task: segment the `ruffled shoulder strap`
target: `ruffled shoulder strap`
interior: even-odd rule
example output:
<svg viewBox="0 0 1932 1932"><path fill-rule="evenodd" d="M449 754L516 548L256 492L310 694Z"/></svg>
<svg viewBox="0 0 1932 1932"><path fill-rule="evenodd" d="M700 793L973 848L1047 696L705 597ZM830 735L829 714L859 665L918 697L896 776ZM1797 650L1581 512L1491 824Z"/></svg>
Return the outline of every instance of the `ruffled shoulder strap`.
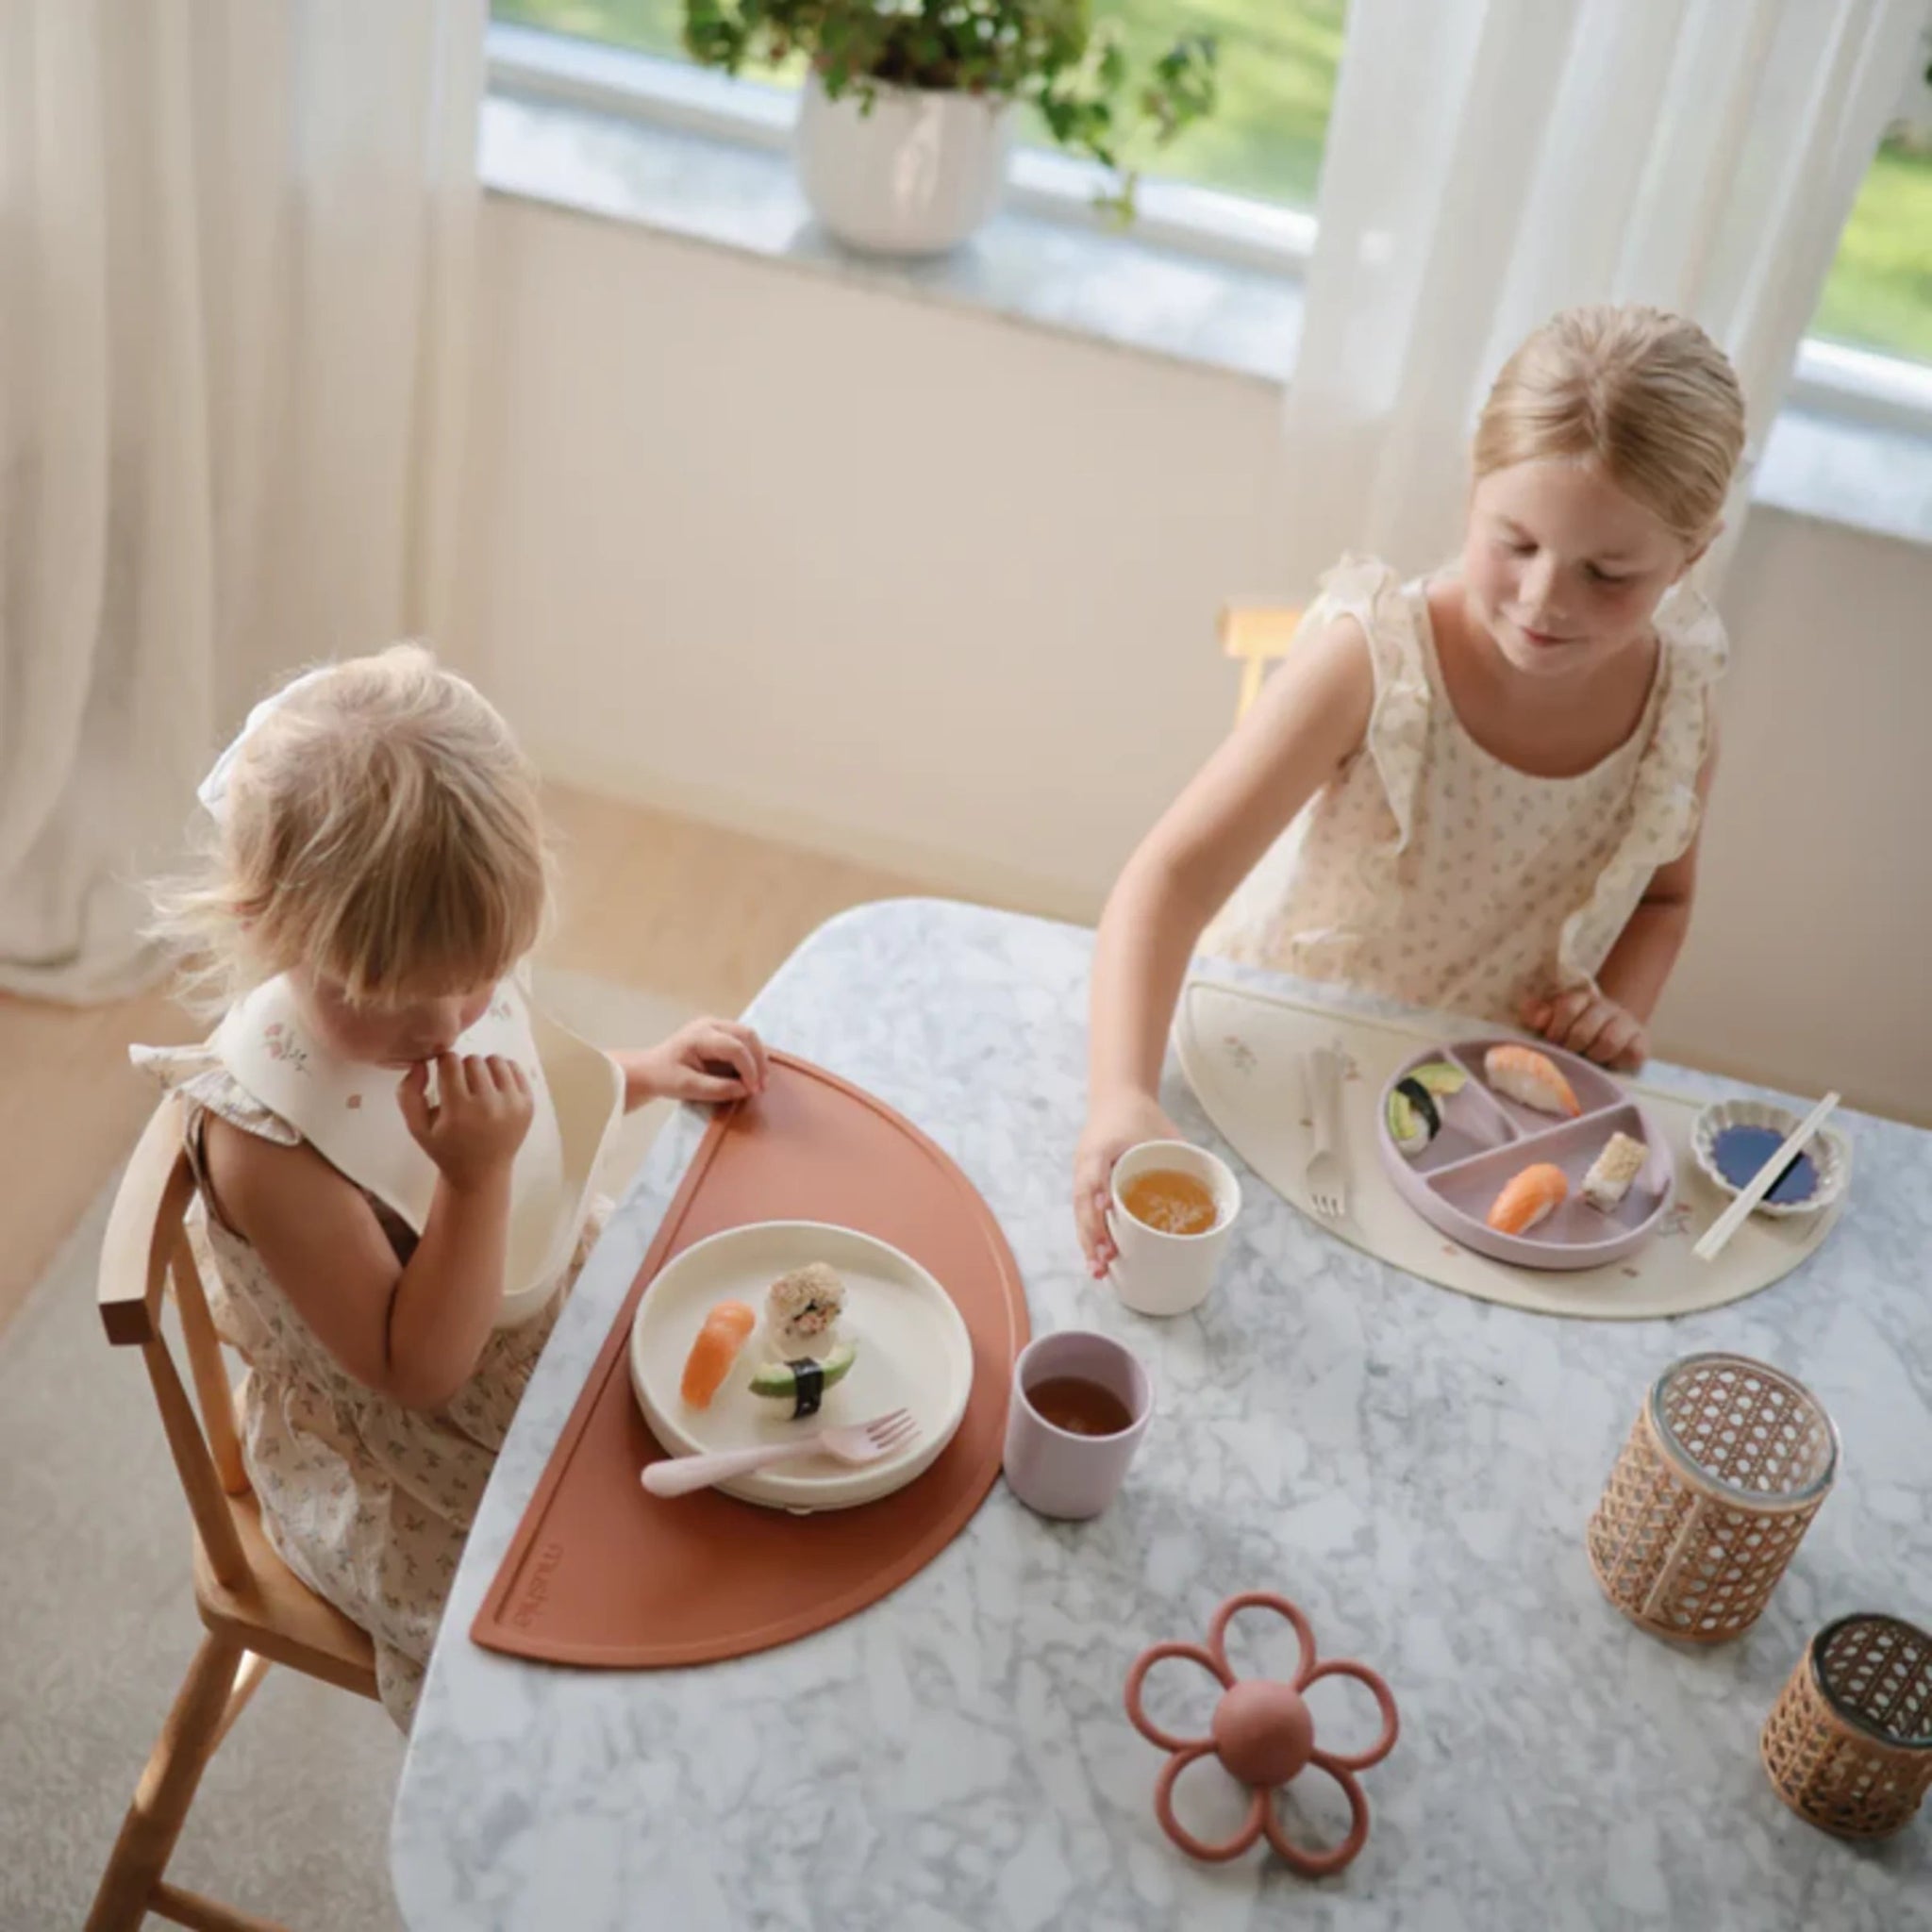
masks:
<svg viewBox="0 0 1932 1932"><path fill-rule="evenodd" d="M1343 558L1322 580L1320 593L1303 618L1296 636L1323 629L1343 616L1355 620L1367 637L1376 690L1364 746L1374 766L1399 830L1395 841L1366 857L1392 873L1398 855L1407 847L1414 827L1417 794L1424 766L1432 694L1420 611L1421 589L1405 586L1393 570L1378 559L1352 555Z"/></svg>
<svg viewBox="0 0 1932 1932"><path fill-rule="evenodd" d="M212 1112L242 1130L279 1145L300 1145L302 1137L292 1125L251 1096L233 1077L211 1048L204 1044L176 1047L158 1047L136 1044L128 1048L130 1062L155 1078L166 1091L179 1095L192 1108Z"/></svg>
<svg viewBox="0 0 1932 1932"><path fill-rule="evenodd" d="M1701 819L1697 787L1710 751L1714 721L1713 691L1728 666L1729 645L1723 623L1707 600L1686 584L1669 592L1657 613L1656 625L1662 649L1658 707L1634 784L1632 825L1625 841L1632 857L1651 871L1682 856L1695 838Z"/></svg>
<svg viewBox="0 0 1932 1932"><path fill-rule="evenodd" d="M1694 685L1701 691L1707 691L1727 671L1730 654L1727 633L1715 608L1701 592L1686 582L1674 586L1659 604L1654 623L1667 655L1667 674L1674 684Z"/></svg>
<svg viewBox="0 0 1932 1932"><path fill-rule="evenodd" d="M1303 614L1296 631L1297 641L1320 631L1342 617L1354 618L1367 635L1380 685L1385 672L1393 676L1426 676L1412 597L1393 570L1378 559L1352 554L1344 557L1321 578L1317 596Z"/></svg>
<svg viewBox="0 0 1932 1932"><path fill-rule="evenodd" d="M1584 906L1565 921L1558 941L1558 966L1566 986L1591 982L1657 870L1683 857L1697 837L1702 816L1697 788L1710 752L1714 721L1712 691L1727 667L1730 650L1723 623L1707 600L1686 584L1669 592L1657 612L1656 626L1662 649L1657 713L1633 781L1627 829Z"/></svg>

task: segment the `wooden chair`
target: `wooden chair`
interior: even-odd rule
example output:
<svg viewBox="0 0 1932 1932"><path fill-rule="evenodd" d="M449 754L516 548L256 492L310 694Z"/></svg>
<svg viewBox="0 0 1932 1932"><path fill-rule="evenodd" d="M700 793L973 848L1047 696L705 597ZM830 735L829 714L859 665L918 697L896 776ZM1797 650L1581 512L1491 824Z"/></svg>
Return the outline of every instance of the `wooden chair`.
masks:
<svg viewBox="0 0 1932 1932"><path fill-rule="evenodd" d="M1245 716L1258 695L1269 664L1286 655L1303 615L1298 609L1228 604L1222 611L1219 629L1224 655L1243 664L1237 710L1237 724Z"/></svg>
<svg viewBox="0 0 1932 1932"><path fill-rule="evenodd" d="M99 1307L109 1342L141 1348L194 1524L194 1597L206 1633L139 1784L86 1923L87 1932L132 1932L149 1912L199 1932L279 1932L274 1924L167 1884L163 1875L206 1766L274 1661L373 1699L378 1696L369 1637L300 1582L269 1545L243 1466L223 1357L183 1221L196 1186L182 1145L183 1115L172 1097L159 1106L144 1131L116 1196L104 1241L99 1275ZM171 1280L199 1409L191 1402L162 1326L162 1303Z"/></svg>

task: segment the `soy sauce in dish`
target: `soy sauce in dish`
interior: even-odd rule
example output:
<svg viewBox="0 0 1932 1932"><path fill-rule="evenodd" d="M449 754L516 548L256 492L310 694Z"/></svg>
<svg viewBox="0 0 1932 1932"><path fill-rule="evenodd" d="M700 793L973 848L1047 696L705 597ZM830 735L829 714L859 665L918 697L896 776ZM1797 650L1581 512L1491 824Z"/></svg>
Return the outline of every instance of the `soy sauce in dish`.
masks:
<svg viewBox="0 0 1932 1932"><path fill-rule="evenodd" d="M1720 1130L1711 1149L1718 1170L1734 1188L1742 1191L1782 1145L1786 1136L1775 1129L1734 1124ZM1818 1187L1818 1169L1808 1153L1801 1152L1764 1198L1778 1205L1799 1204L1811 1198Z"/></svg>

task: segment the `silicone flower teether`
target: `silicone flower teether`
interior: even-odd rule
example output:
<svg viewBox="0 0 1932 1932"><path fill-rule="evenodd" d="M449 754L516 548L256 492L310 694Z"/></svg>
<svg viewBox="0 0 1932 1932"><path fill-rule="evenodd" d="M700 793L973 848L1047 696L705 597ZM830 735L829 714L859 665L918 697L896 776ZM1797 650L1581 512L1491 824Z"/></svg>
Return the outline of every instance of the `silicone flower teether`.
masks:
<svg viewBox="0 0 1932 1932"><path fill-rule="evenodd" d="M1367 1799L1355 1774L1383 1760L1397 1743L1399 1719L1392 1695L1382 1677L1359 1663L1341 1658L1318 1663L1316 1642L1308 1621L1293 1603L1271 1592L1247 1592L1231 1598L1214 1614L1207 1645L1163 1642L1141 1654L1126 1679L1125 1705L1132 1724L1147 1740L1172 1754L1155 1790L1156 1819L1182 1850L1197 1859L1219 1862L1245 1854L1263 1835L1285 1863L1303 1877L1321 1877L1341 1870L1355 1858L1367 1840L1370 1820ZM1177 1778L1191 1763L1214 1754L1232 1776L1254 1789L1248 1817L1234 1838L1220 1845L1205 1844L1180 1824L1173 1809L1173 1793ZM1168 1657L1191 1659L1206 1668L1223 1687L1207 1739L1177 1739L1152 1723L1142 1707L1141 1690L1150 1668ZM1313 1720L1303 1696L1312 1683L1326 1676L1350 1676L1365 1684L1375 1698L1384 1721L1383 1734L1371 1749L1349 1757L1316 1749ZM1273 1795L1312 1762L1339 1784L1351 1807L1351 1829L1341 1843L1326 1851L1303 1850L1285 1838ZM1249 1607L1273 1608L1291 1624L1299 1641L1299 1662L1291 1684L1259 1679L1237 1680L1227 1662L1225 1638L1232 1617Z"/></svg>

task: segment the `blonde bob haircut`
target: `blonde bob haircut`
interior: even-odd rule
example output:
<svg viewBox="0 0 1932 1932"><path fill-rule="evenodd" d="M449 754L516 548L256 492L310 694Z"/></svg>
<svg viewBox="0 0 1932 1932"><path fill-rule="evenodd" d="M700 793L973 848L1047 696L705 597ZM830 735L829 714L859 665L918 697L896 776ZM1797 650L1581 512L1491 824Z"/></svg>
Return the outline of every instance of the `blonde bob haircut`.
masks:
<svg viewBox="0 0 1932 1932"><path fill-rule="evenodd" d="M550 879L535 774L498 712L469 684L441 668L427 649L408 643L333 666L287 692L238 746L220 814L192 875L158 888L155 933L184 958L192 991L205 1004L224 1003L275 974L301 968L331 982L350 1002L375 1007L494 984L536 944L549 913Z"/></svg>

